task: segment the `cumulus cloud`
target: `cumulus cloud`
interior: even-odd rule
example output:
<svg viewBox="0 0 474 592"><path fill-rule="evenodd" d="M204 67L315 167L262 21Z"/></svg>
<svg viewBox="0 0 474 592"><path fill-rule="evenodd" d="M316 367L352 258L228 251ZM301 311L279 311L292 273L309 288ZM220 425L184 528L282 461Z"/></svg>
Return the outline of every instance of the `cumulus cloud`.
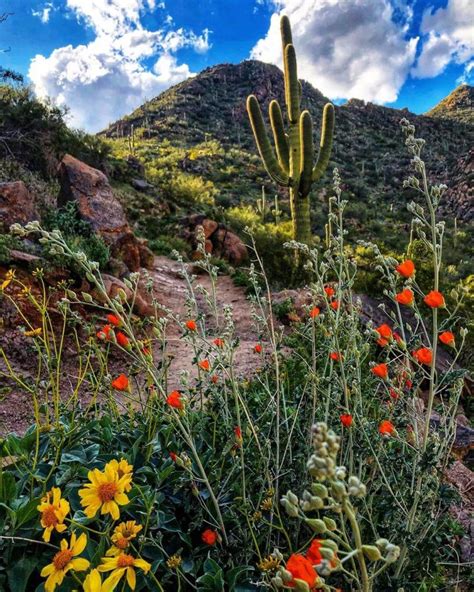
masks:
<svg viewBox="0 0 474 592"><path fill-rule="evenodd" d="M429 9L424 12L420 29L424 37L422 50L412 74L416 78L424 78L435 77L443 71L449 63L454 62L462 65L474 56L474 35L473 31L474 15L474 3L470 0L449 0L446 8Z"/></svg>
<svg viewBox="0 0 474 592"><path fill-rule="evenodd" d="M164 27L160 30L150 31L142 26L141 17L144 10L155 8L156 0L67 0L67 6L78 19L94 31L96 36L92 42L74 47L70 45L56 49L47 57L42 55L35 56L30 64L29 75L36 93L40 97L48 97L57 105L70 108L70 121L73 125L92 131L103 129L107 124L129 112L145 101L193 74L187 64L179 64L176 54L179 50L187 47L201 53L209 48L209 31L205 30L199 35L181 28L174 30ZM151 67L146 67L145 60L156 59Z"/></svg>
<svg viewBox="0 0 474 592"><path fill-rule="evenodd" d="M43 24L47 24L49 22L50 18L51 12L54 8L53 4L51 3L47 3L39 10L32 10L32 15L40 19Z"/></svg>
<svg viewBox="0 0 474 592"><path fill-rule="evenodd" d="M389 0L295 0L280 0L275 3L276 11L272 16L266 37L258 41L251 53L251 58L282 65L279 26L280 14L286 14L291 20L298 60L299 77L307 80L332 99L355 97L380 103L394 101L414 61L418 38L405 39L406 27L397 25L394 20L394 9ZM406 14L405 21L409 20L412 14Z"/></svg>

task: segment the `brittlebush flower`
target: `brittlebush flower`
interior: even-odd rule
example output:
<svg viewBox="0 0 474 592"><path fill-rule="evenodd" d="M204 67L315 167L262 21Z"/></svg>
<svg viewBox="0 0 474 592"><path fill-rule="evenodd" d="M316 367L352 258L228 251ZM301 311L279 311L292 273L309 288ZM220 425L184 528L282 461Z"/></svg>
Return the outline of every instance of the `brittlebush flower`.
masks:
<svg viewBox="0 0 474 592"><path fill-rule="evenodd" d="M306 583L311 589L315 586L318 576L310 560L300 554L292 554L286 563L286 570L290 572L293 577L291 581L286 584L289 587L294 588L296 584L295 580L300 580Z"/></svg>
<svg viewBox="0 0 474 592"><path fill-rule="evenodd" d="M421 364L428 365L426 366L431 366L433 358L431 349L422 347L413 352L413 357Z"/></svg>
<svg viewBox="0 0 474 592"><path fill-rule="evenodd" d="M379 433L383 436L392 436L395 432L395 428L392 422L388 420L383 420L379 425L379 429L378 427Z"/></svg>
<svg viewBox="0 0 474 592"><path fill-rule="evenodd" d="M116 556L126 551L132 541L143 528L141 525L137 525L135 520L120 523L114 530L111 538L113 545L106 553L107 556Z"/></svg>
<svg viewBox="0 0 474 592"><path fill-rule="evenodd" d="M340 420L343 426L348 428L349 427L351 426L353 422L353 418L352 415L348 414L343 414L341 415L340 416Z"/></svg>
<svg viewBox="0 0 474 592"><path fill-rule="evenodd" d="M117 586L124 575L126 575L126 581L131 589L135 591L136 583L136 576L135 567L144 571L144 573L148 573L151 568L151 564L140 558L136 558L128 554L123 553L115 557L102 558L102 564L97 568L101 572L112 572L110 576L105 580L102 586L102 592L112 592Z"/></svg>
<svg viewBox="0 0 474 592"><path fill-rule="evenodd" d="M188 330L191 331L196 331L197 327L197 325L195 321L193 320L188 320L185 325Z"/></svg>
<svg viewBox="0 0 474 592"><path fill-rule="evenodd" d="M371 372L376 376L384 380L387 379L388 375L388 368L387 364L383 363L381 363L371 368Z"/></svg>
<svg viewBox="0 0 474 592"><path fill-rule="evenodd" d="M441 308L445 306L445 302L444 297L441 292L432 290L424 297L424 301L426 305L432 308Z"/></svg>
<svg viewBox="0 0 474 592"><path fill-rule="evenodd" d="M207 529L202 532L201 536L201 540L206 544L212 546L216 543L218 536L216 531L211 529Z"/></svg>
<svg viewBox="0 0 474 592"><path fill-rule="evenodd" d="M314 307L310 310L309 316L313 319L320 315L320 310L318 307Z"/></svg>
<svg viewBox="0 0 474 592"><path fill-rule="evenodd" d="M455 347L455 337L453 333L449 331L445 331L439 335L439 340L444 344L450 347Z"/></svg>
<svg viewBox="0 0 474 592"><path fill-rule="evenodd" d="M42 328L40 327L38 328L27 331L24 331L24 336L28 337L32 337L41 335L42 331Z"/></svg>
<svg viewBox="0 0 474 592"><path fill-rule="evenodd" d="M402 292L396 294L395 299L398 303L406 306L410 306L413 304L414 300L414 296L413 291L407 288L403 290L402 291Z"/></svg>
<svg viewBox="0 0 474 592"><path fill-rule="evenodd" d="M412 260L408 259L399 264L396 268L396 271L402 276L405 278L412 278L415 273L415 266Z"/></svg>
<svg viewBox="0 0 474 592"><path fill-rule="evenodd" d="M37 510L41 513L40 524L45 529L42 537L45 542L49 542L50 540L52 531L55 530L60 533L65 531L67 527L64 523L64 519L70 511L70 506L67 500L62 498L60 488L53 487L41 500L41 504L37 506Z"/></svg>
<svg viewBox="0 0 474 592"><path fill-rule="evenodd" d="M103 592L101 576L97 569L93 569L86 577L83 584L83 592Z"/></svg>
<svg viewBox="0 0 474 592"><path fill-rule="evenodd" d="M126 375L122 373L117 378L112 381L112 387L116 390L120 391L124 391L128 390L129 386L129 381Z"/></svg>
<svg viewBox="0 0 474 592"><path fill-rule="evenodd" d="M206 372L210 370L210 364L209 360L205 359L198 363L198 365L202 370L206 371Z"/></svg>
<svg viewBox="0 0 474 592"><path fill-rule="evenodd" d="M131 483L133 474L133 465L130 465L127 460L122 458L119 462L115 459L112 460L106 465L111 467L115 471L116 471L119 478L126 477L127 481L124 487L124 492L129 492L132 487Z"/></svg>
<svg viewBox="0 0 474 592"><path fill-rule="evenodd" d="M88 518L93 518L99 510L103 514L110 514L114 520L118 520L120 516L119 506L125 505L129 503L129 499L125 492L125 486L129 484L129 479L127 474L120 478L117 473L109 464L105 466L104 473L97 469L88 472L88 478L90 483L86 484L84 488L78 491L84 511Z"/></svg>
<svg viewBox="0 0 474 592"><path fill-rule="evenodd" d="M78 571L86 571L89 567L90 563L87 559L76 557L83 552L87 544L87 537L84 532L77 539L75 533L72 533L69 544L64 538L60 543L60 549L53 558L52 562L44 567L41 572L41 577L48 577L44 585L45 592L53 592L57 585L61 585L67 572L71 570Z"/></svg>
<svg viewBox="0 0 474 592"><path fill-rule="evenodd" d="M166 401L169 406L174 408L177 409L184 409L184 403L182 399L181 393L179 391L175 390L170 393L167 398Z"/></svg>

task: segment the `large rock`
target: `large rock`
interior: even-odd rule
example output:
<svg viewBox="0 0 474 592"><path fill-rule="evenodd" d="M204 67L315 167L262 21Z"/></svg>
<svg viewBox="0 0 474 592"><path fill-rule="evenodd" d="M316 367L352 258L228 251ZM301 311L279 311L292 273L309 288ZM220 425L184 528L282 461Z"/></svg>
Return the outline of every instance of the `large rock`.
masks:
<svg viewBox="0 0 474 592"><path fill-rule="evenodd" d="M141 280L139 286L137 293L133 293L131 289L127 287L125 283L116 277L106 274L102 274L102 279L106 293L111 298L115 298L122 290L126 295L127 301L130 305L133 301L133 309L135 313L141 316L155 316L155 310L152 301L152 297L147 291L143 282ZM105 303L106 301L98 290L93 289L92 292L93 297L98 301Z"/></svg>
<svg viewBox="0 0 474 592"><path fill-rule="evenodd" d="M246 246L236 234L224 227L221 227L210 237L214 246L213 252L217 255L227 260L234 265L240 265L248 259L248 252Z"/></svg>
<svg viewBox="0 0 474 592"><path fill-rule="evenodd" d="M25 224L31 221L40 219L33 199L23 181L17 181L15 182L8 182L0 183L0 227L3 232L7 232L10 226L15 223Z"/></svg>
<svg viewBox="0 0 474 592"><path fill-rule="evenodd" d="M71 201L76 202L80 217L89 223L94 231L101 236L110 248L112 257L119 258L126 264L130 271L136 271L147 261L142 261L141 256L142 250L138 241L131 230L120 202L116 198L105 174L67 154L60 163L58 172L61 188L58 197L58 206L62 206Z"/></svg>

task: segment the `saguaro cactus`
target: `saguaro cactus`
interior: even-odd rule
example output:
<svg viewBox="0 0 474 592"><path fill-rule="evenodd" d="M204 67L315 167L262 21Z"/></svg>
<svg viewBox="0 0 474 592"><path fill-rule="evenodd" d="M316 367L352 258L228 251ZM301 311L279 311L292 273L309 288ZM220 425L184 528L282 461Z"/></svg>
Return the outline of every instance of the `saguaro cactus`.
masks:
<svg viewBox="0 0 474 592"><path fill-rule="evenodd" d="M332 146L334 123L334 108L332 104L326 104L323 111L320 148L316 162L313 165L313 140L312 121L309 111L300 111L301 95L301 85L298 79L295 49L293 45L289 17L283 16L280 23L283 52L284 68L285 100L287 109L288 133L285 133L282 111L277 100L272 100L269 106L269 116L273 134L275 149L271 145L265 126L259 104L255 96L251 94L247 100L247 108L257 146L265 168L269 175L277 184L289 188L291 212L293 224L293 239L307 244L311 241L310 207L309 193L314 182L318 180L327 168Z"/></svg>

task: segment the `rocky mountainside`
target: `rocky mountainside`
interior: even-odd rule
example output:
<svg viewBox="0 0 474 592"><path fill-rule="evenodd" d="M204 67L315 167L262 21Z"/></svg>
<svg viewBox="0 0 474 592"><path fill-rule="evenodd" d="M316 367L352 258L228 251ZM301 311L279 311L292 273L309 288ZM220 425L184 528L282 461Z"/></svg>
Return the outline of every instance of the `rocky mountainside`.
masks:
<svg viewBox="0 0 474 592"><path fill-rule="evenodd" d="M114 123L102 134L119 144L132 134L134 145L140 158L151 164L158 155L157 147L165 141L188 150L216 139L227 158L212 155L196 157L186 154L180 166L189 174L197 174L215 184L216 204L226 206L247 201L254 204L263 184L274 193L277 189L270 185L258 160L254 159L255 147L244 103L249 93L256 94L266 113L271 98L284 102L283 79L281 71L277 67L256 61L246 61L237 65L225 64L209 68L198 75L179 84L146 103L127 117ZM399 121L405 116L417 126L417 135L426 139L425 158L432 176L449 184L450 173L466 155L472 142L474 129L465 119L446 119L438 114L429 117L412 114L407 110L396 110L353 99L336 109L335 143L331 165L339 167L349 197L354 197L353 210L363 207L363 211L352 211L356 226L372 213L399 219L403 215L408 194L402 191L401 184L409 165ZM319 126L322 108L327 99L309 83L303 82L302 106L311 112L315 126L315 141L319 143ZM226 171L230 165L238 174L240 181L249 181L243 186L240 182L227 184ZM473 206L462 208L462 215L467 221L473 217ZM326 175L323 185L330 185L330 175Z"/></svg>
<svg viewBox="0 0 474 592"><path fill-rule="evenodd" d="M461 84L445 98L429 111L426 114L427 116L455 120L467 123L474 124L474 87L465 84Z"/></svg>

